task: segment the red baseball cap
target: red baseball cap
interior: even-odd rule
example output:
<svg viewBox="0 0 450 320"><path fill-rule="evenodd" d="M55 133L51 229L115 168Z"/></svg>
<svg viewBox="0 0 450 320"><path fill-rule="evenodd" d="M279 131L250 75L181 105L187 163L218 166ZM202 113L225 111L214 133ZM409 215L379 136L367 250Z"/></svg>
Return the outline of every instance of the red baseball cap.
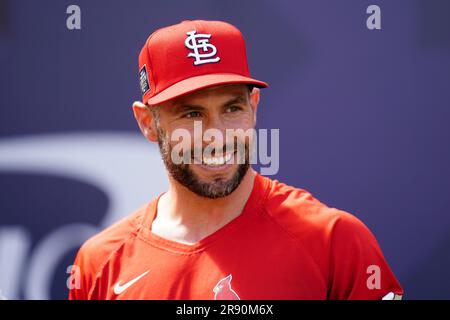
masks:
<svg viewBox="0 0 450 320"><path fill-rule="evenodd" d="M228 23L220 21L188 20L175 25L159 29L149 36L139 55L139 74L143 104L155 105L187 93L214 85L236 83L247 83L261 88L268 87L267 83L251 78L246 55L245 41L241 32L235 27Z"/></svg>

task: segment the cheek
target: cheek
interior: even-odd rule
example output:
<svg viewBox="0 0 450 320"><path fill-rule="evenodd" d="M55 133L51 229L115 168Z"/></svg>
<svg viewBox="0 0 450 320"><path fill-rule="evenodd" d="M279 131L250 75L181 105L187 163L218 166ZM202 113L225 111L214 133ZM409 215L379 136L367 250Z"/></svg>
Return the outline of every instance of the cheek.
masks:
<svg viewBox="0 0 450 320"><path fill-rule="evenodd" d="M255 125L252 115L248 117L240 117L240 118L230 122L227 126L227 130L226 137L227 141L233 141L232 137L241 143L248 143L251 145L253 144L254 138L253 134L255 133L254 129Z"/></svg>
<svg viewBox="0 0 450 320"><path fill-rule="evenodd" d="M224 120L225 126L228 129L241 129L245 130L249 129L254 128L255 125L254 118L253 114L249 112L239 116L234 117L230 117Z"/></svg>
<svg viewBox="0 0 450 320"><path fill-rule="evenodd" d="M169 132L168 130L167 138L169 142L172 147L177 146L178 149L182 148L183 150L187 150L191 149L193 144L194 144L194 131L193 126L178 126L175 128L171 128Z"/></svg>

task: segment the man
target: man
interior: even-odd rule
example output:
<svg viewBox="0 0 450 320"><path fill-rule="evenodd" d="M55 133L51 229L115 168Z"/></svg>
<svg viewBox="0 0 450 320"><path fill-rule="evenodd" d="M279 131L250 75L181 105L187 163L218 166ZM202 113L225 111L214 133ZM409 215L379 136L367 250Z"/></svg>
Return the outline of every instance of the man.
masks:
<svg viewBox="0 0 450 320"><path fill-rule="evenodd" d="M80 249L75 264L81 269L81 286L70 291L70 299L399 299L403 291L387 264L373 235L358 219L348 213L326 206L308 192L259 175L251 168L249 155L253 140L247 135L235 135L231 141L196 136L196 129L227 134L228 130L246 131L255 127L260 88L268 87L266 83L250 78L244 40L239 30L227 23L216 21L184 21L179 24L158 30L149 37L139 56L140 81L143 101L134 103L133 110L141 131L148 140L158 143L168 173L169 190L151 201L133 214L90 239ZM213 144L213 152L205 152Z"/></svg>

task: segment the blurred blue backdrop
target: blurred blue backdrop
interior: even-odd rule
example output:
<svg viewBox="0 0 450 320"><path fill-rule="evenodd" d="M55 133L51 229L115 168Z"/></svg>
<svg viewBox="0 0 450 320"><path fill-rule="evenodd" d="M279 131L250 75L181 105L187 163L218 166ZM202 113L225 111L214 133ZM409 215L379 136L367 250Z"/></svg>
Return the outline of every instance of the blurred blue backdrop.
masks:
<svg viewBox="0 0 450 320"><path fill-rule="evenodd" d="M449 146L450 128L450 2L445 0L347 1L230 0L226 1L197 0L187 1L46 1L0 0L0 289L5 297L24 299L63 299L67 297L66 272L80 244L88 237L148 201L168 186L157 148L141 137L132 115L131 102L139 99L137 56L147 36L157 28L189 19L225 20L237 26L245 34L252 76L270 83L270 88L263 90L258 116L258 128L280 128L280 171L274 178L309 191L325 204L351 212L367 224L379 241L386 258L406 291L406 299L450 299L450 150ZM66 9L71 3L81 7L81 30L68 30ZM368 30L366 9L371 3L381 7L381 30Z"/></svg>

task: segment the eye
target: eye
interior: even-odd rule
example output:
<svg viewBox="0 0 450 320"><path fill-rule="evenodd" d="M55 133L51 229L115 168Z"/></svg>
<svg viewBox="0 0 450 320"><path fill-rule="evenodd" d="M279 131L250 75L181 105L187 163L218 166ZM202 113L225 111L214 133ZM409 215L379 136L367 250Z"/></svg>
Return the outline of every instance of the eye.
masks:
<svg viewBox="0 0 450 320"><path fill-rule="evenodd" d="M189 118L194 118L201 117L201 113L197 111L192 111L184 115L184 117Z"/></svg>
<svg viewBox="0 0 450 320"><path fill-rule="evenodd" d="M233 105L228 107L227 106L226 111L227 113L231 113L239 111L242 109L241 107L236 105Z"/></svg>

